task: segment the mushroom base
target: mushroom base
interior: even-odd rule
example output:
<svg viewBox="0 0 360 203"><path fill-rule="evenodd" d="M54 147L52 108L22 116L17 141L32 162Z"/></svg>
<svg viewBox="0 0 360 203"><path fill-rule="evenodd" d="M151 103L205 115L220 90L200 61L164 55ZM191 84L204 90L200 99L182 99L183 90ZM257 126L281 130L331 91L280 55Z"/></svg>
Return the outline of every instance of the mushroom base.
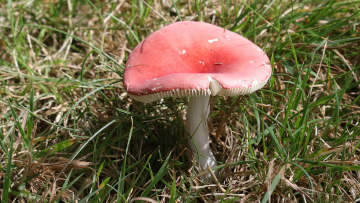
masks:
<svg viewBox="0 0 360 203"><path fill-rule="evenodd" d="M196 159L201 169L206 169L209 165L209 167L213 167L217 164L214 156L210 148L210 143L209 132L207 122L210 108L209 104L209 100L210 96L195 96L190 98L189 107L187 114L187 118L186 129L191 137L191 145Z"/></svg>

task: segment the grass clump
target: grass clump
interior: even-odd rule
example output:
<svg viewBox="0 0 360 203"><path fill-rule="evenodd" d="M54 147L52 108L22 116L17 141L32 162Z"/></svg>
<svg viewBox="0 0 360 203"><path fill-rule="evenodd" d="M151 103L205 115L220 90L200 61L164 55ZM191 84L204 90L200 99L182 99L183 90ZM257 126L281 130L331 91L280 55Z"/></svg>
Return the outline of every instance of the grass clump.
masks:
<svg viewBox="0 0 360 203"><path fill-rule="evenodd" d="M360 107L360 7L359 1L312 0L300 1L139 1L90 1L86 0L28 1L13 1L9 0L0 4L0 189L2 202L15 201L59 201L70 202L74 201L121 202L143 201L180 202L293 201L327 202L332 201L360 201L359 169ZM192 20L210 22L243 35L264 49L271 59L274 74L265 88L249 96L230 98L216 98L212 100L211 131L212 147L218 162L218 184L207 184L201 181L192 165L184 133L182 117L186 111L185 99L167 99L148 105L137 103L127 97L121 81L125 62L131 50L150 33L168 24L181 20Z"/></svg>

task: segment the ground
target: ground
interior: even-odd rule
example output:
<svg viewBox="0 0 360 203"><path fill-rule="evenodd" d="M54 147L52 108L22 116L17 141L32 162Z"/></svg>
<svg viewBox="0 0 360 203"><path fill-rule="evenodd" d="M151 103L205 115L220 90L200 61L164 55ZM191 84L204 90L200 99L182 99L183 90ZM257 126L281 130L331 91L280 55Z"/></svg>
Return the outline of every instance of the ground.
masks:
<svg viewBox="0 0 360 203"><path fill-rule="evenodd" d="M281 202L354 202L360 200L360 81L360 1L320 0L289 1L271 0L176 1L156 0L92 0L5 0L0 2L0 191L2 202L88 202L132 202L140 199L146 202ZM145 105L129 98L122 86L122 76L127 58L133 48L151 33L170 23L183 20L205 21L225 28L244 36L265 50L271 61L273 74L267 85L261 90L246 96L212 98L209 125L211 132L211 146L219 164L214 170L217 179L204 180L193 162L184 127L187 98L169 98Z"/></svg>

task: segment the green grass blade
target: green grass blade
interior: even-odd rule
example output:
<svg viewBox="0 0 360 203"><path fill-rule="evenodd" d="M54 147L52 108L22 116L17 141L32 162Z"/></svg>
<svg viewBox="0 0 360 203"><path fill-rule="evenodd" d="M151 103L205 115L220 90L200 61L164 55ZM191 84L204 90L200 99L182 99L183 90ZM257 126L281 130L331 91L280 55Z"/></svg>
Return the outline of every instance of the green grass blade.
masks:
<svg viewBox="0 0 360 203"><path fill-rule="evenodd" d="M272 193L275 189L279 183L281 179L281 175L280 172L274 177L273 181L272 181L269 189L264 196L261 202L264 203L268 202L270 199Z"/></svg>
<svg viewBox="0 0 360 203"><path fill-rule="evenodd" d="M148 196L151 189L160 181L167 171L167 167L169 159L170 159L171 153L167 156L167 157L159 170L154 177L153 177L151 182L145 189L142 193L141 195L142 197L146 197Z"/></svg>
<svg viewBox="0 0 360 203"><path fill-rule="evenodd" d="M7 158L5 171L5 175L3 184L2 188L2 202L8 202L8 197L10 192L11 180L12 165L13 147L13 139L10 133L9 141L10 140L9 144L9 148L7 151Z"/></svg>

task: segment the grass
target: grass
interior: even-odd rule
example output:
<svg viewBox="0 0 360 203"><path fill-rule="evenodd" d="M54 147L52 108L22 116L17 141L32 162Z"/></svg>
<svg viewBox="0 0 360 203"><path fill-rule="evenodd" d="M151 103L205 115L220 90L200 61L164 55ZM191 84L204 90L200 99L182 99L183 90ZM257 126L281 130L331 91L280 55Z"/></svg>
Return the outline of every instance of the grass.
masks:
<svg viewBox="0 0 360 203"><path fill-rule="evenodd" d="M304 202L354 202L360 200L360 81L360 1L313 0L295 1L264 0L182 1L147 1L33 0L3 1L0 6L0 193L2 202L19 201L46 202L189 202L285 201ZM211 128L212 147L219 164L217 168L217 184L203 182L194 167L184 135L183 116L186 111L186 98L168 99L146 105L134 101L127 96L122 86L122 77L124 65L131 50L150 33L168 24L182 20L192 20L209 22L241 34L263 48L271 59L274 74L264 89L250 95L230 98L219 97L212 99Z"/></svg>

